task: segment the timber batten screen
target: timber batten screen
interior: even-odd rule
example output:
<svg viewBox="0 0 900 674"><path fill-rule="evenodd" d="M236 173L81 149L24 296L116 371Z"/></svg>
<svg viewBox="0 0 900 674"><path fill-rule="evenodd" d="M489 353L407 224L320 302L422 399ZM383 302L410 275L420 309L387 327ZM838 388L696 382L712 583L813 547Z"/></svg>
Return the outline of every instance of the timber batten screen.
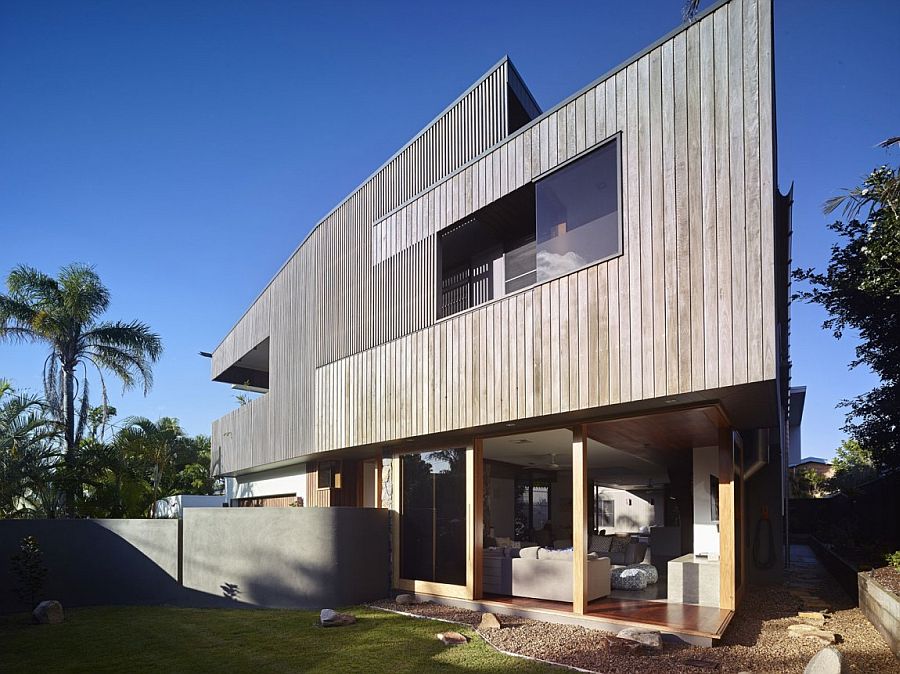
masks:
<svg viewBox="0 0 900 674"><path fill-rule="evenodd" d="M771 5L768 0L730 0L552 110L506 136L508 63L495 81L487 78L445 114L452 130L454 117L472 114L500 127L499 137L476 136L452 170L433 170L432 157L419 157L435 180L418 192L398 188L405 178L386 166L320 224L214 354L214 374L263 339L270 336L270 390L265 415L244 408L215 423L213 447L224 473L318 452L642 400L774 379L776 375L773 210L775 201ZM622 254L439 320L438 233L618 136L621 159ZM267 423L265 442L251 430Z"/></svg>

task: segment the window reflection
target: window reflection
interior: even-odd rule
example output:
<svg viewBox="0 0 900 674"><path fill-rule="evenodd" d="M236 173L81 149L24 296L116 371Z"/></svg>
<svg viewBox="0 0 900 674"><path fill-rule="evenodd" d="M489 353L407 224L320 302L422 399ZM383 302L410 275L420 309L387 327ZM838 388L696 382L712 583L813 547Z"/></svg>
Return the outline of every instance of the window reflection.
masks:
<svg viewBox="0 0 900 674"><path fill-rule="evenodd" d="M406 579L422 580L461 585L466 583L465 558L466 554L465 453L462 449L450 449L436 452L404 455L401 459L401 481L402 497L400 530L401 536L401 576Z"/></svg>
<svg viewBox="0 0 900 674"><path fill-rule="evenodd" d="M618 201L619 194L617 140L607 144L536 183L536 248L537 282L542 282L574 271L586 265L612 256L620 252Z"/></svg>

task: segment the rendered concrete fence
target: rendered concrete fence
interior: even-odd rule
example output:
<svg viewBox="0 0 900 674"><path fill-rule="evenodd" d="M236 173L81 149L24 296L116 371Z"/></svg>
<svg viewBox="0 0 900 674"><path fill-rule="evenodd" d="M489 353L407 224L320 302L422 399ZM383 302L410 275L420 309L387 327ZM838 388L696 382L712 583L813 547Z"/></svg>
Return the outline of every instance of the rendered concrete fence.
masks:
<svg viewBox="0 0 900 674"><path fill-rule="evenodd" d="M183 522L183 582L185 588L211 596L224 597L241 604L285 608L339 606L387 597L389 590L388 547L388 513L385 509L336 508L238 508L218 510L186 509Z"/></svg>
<svg viewBox="0 0 900 674"><path fill-rule="evenodd" d="M108 604L138 604L173 603L181 600L182 590L178 581L179 557L179 523L174 520L98 520L0 520L0 612L31 610L29 606L18 599L14 591L15 581L11 571L10 558L17 553L22 539L30 535L36 538L44 555L44 565L49 571L40 597L58 599L65 606Z"/></svg>
<svg viewBox="0 0 900 674"><path fill-rule="evenodd" d="M0 613L24 611L33 608L17 598L9 561L25 536L34 535L42 549L48 574L39 599L58 599L65 606L120 604L172 604L186 606L248 606L298 608L336 607L385 597L389 594L388 541L388 514L387 510L347 508L239 508L230 509L186 509L182 520L0 520Z"/></svg>

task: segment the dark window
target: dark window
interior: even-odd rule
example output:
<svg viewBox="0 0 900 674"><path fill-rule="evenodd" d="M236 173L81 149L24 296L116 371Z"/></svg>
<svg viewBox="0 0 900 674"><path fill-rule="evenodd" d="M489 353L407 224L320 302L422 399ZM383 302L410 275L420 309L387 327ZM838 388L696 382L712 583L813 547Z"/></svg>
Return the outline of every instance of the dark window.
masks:
<svg viewBox="0 0 900 674"><path fill-rule="evenodd" d="M569 273L587 265L619 254L621 249L619 217L619 193L618 142L612 141L571 163L537 182L535 187L536 213L536 252L537 282L541 282Z"/></svg>
<svg viewBox="0 0 900 674"><path fill-rule="evenodd" d="M466 513L465 452L459 448L429 453L404 455L401 459L401 492L402 496L400 524L401 544L401 578L430 581L459 585L466 584Z"/></svg>
<svg viewBox="0 0 900 674"><path fill-rule="evenodd" d="M621 244L618 140L612 140L534 183L530 183L482 208L467 219L456 223L442 231L439 236L440 276L438 318L442 318L545 281L573 272L585 266L621 254Z"/></svg>
<svg viewBox="0 0 900 674"><path fill-rule="evenodd" d="M535 541L535 532L540 531L550 523L550 494L551 484L549 480L540 478L516 479L516 492L514 532L516 540Z"/></svg>
<svg viewBox="0 0 900 674"><path fill-rule="evenodd" d="M336 483L339 479L339 462L331 461L326 462L319 462L317 466L317 487L321 489L338 487Z"/></svg>
<svg viewBox="0 0 900 674"><path fill-rule="evenodd" d="M616 517L615 512L615 501L606 494L601 486L594 484L593 491L593 531L596 532L608 528L615 528Z"/></svg>

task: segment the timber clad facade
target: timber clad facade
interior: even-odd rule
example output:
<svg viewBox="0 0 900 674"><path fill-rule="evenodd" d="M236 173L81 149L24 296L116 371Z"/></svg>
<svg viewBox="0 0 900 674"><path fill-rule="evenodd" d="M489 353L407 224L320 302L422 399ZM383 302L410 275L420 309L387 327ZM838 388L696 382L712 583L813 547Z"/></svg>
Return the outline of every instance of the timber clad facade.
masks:
<svg viewBox="0 0 900 674"><path fill-rule="evenodd" d="M212 377L222 381L243 356L268 339L268 392L213 423L215 471L230 474L332 450L385 445L411 438L483 428L566 413L596 416L604 407L777 380L785 347L776 306L786 302L777 285L776 190L771 0L730 0L543 115L510 62L504 59L317 225L212 355ZM439 232L613 140L619 144L621 254L439 320Z"/></svg>

